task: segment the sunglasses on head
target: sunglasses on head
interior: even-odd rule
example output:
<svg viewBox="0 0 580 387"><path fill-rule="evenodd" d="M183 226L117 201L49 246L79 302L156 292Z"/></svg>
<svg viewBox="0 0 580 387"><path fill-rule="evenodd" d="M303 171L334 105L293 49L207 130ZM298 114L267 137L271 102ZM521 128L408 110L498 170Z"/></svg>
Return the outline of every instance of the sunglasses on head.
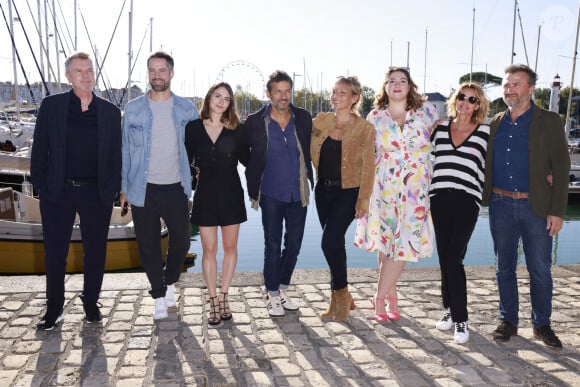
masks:
<svg viewBox="0 0 580 387"><path fill-rule="evenodd" d="M459 101L463 101L467 100L469 103L473 105L478 103L479 101L479 99L477 97L473 96L469 96L469 98L466 94L462 93L459 93L457 98L458 98Z"/></svg>

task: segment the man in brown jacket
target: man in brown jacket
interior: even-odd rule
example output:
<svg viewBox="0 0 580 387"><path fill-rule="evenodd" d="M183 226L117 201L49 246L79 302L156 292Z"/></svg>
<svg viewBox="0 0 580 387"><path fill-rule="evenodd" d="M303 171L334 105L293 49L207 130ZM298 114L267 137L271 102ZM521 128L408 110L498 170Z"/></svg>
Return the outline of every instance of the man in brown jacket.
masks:
<svg viewBox="0 0 580 387"><path fill-rule="evenodd" d="M486 166L483 205L489 205L489 220L497 263L496 275L499 293L499 307L501 323L493 333L494 340L504 342L517 335L519 302L516 270L518 258L518 242L522 239L526 264L530 277L530 292L534 338L539 339L552 348L562 348L562 344L551 328L550 323L553 282L551 275L552 253L552 238L561 230L566 209L570 162L562 119L558 114L537 107L532 100L537 74L526 65L512 65L506 68L503 83L503 98L508 107L507 111L498 114L492 119Z"/></svg>

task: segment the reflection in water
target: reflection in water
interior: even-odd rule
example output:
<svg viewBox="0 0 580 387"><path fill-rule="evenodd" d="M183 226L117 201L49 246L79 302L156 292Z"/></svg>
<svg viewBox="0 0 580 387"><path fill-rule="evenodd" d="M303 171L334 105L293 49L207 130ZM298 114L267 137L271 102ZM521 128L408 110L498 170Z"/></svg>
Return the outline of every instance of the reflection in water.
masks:
<svg viewBox="0 0 580 387"><path fill-rule="evenodd" d="M253 211L248 208L248 221L241 225L238 243L238 271L262 271L263 267L264 245L260 211ZM580 249L580 198L570 200L566 215L564 227L554 240L553 257L554 264L565 265L580 263L578 256ZM303 242L296 268L303 269L327 269L327 264L320 249L320 241L321 231L313 199L311 200L308 210ZM480 215L470 242L464 264L468 266L495 266L495 259L493 249L493 243L489 228L489 218L488 209L484 207L480 210ZM353 246L354 233L357 223L353 221L346 234L346 245L349 268L377 268L377 262L376 253L370 253ZM190 252L197 254L198 259L195 266L187 271L202 272L201 260L202 253L200 237L197 229L193 229ZM438 266L438 257L435 255L416 264L409 264L409 266ZM221 236L218 245L218 270L221 270L221 263L223 255ZM521 246L519 250L519 263L524 264L525 260Z"/></svg>
<svg viewBox="0 0 580 387"><path fill-rule="evenodd" d="M580 220L580 197L570 197L565 217L565 221Z"/></svg>

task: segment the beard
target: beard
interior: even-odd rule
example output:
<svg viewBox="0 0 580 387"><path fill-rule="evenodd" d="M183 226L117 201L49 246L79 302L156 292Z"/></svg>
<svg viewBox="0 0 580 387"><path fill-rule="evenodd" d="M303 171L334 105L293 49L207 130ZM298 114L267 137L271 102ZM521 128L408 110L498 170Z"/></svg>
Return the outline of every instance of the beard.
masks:
<svg viewBox="0 0 580 387"><path fill-rule="evenodd" d="M170 82L166 82L162 81L161 83L153 83L158 80L154 80L150 82L151 89L157 92L163 92L169 89L170 85Z"/></svg>

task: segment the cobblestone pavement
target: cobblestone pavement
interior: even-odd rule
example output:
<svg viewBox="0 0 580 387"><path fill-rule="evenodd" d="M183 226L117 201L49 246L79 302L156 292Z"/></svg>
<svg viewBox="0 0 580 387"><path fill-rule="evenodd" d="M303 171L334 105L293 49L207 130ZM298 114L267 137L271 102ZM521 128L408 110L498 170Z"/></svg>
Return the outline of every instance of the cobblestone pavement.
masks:
<svg viewBox="0 0 580 387"><path fill-rule="evenodd" d="M82 275L67 276L67 303L64 323L52 332L36 332L35 325L44 311L44 276L0 277L0 386L42 386L46 385L81 386L111 385L120 386L425 386L491 385L514 386L580 386L580 265L554 266L554 308L552 325L564 344L564 350L552 351L531 336L528 278L523 270L520 274L521 322L518 336L504 344L495 344L490 335L497 324L497 294L492 268L468 268L468 284L471 337L466 345L454 344L451 331L442 332L433 327L441 314L437 269L406 268L399 286L399 304L402 317L399 321L380 324L370 319L372 311L369 299L375 290L376 269L349 270L350 289L358 306L345 323L323 322L318 316L327 305L330 296L327 270L297 270L290 294L300 306L300 312L287 312L284 317L273 319L268 316L261 288L261 273L238 273L229 296L234 319L211 329L207 326L208 303L200 273L185 273L177 285L178 307L167 319L155 323L152 319L153 301L147 294L148 283L144 274L107 274L101 298L104 320L99 324L85 323L80 298Z"/></svg>

